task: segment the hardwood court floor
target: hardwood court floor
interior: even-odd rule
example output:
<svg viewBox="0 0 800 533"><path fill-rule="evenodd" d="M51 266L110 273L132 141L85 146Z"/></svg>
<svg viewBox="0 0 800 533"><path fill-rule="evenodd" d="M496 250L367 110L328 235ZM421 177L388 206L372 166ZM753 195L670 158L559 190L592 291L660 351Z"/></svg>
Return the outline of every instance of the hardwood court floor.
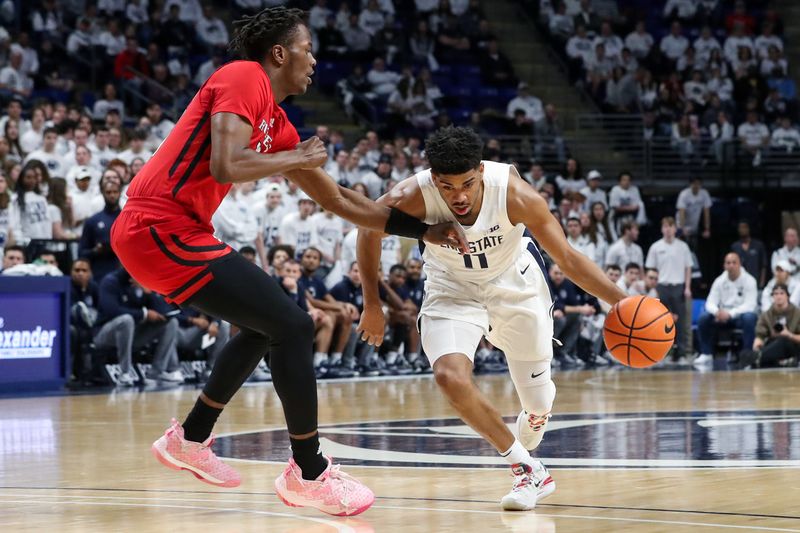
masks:
<svg viewBox="0 0 800 533"><path fill-rule="evenodd" d="M76 531L333 532L438 532L711 531L715 530L800 531L800 371L739 372L585 371L556 374L558 390L554 419L539 454L552 470L559 489L534 512L503 513L496 502L511 486L507 468L498 468L495 454L458 422L429 377L319 384L320 416L325 447L344 461L347 471L367 481L379 497L372 509L353 519L335 519L310 510L286 508L275 496L272 484L288 452L281 414L271 385L243 388L220 419L218 448L242 473L243 484L235 490L219 489L158 465L148 450L173 416L186 414L198 391L187 387L163 391L122 391L106 395L31 397L0 400L0 531ZM479 383L510 422L519 409L508 375L481 377Z"/></svg>

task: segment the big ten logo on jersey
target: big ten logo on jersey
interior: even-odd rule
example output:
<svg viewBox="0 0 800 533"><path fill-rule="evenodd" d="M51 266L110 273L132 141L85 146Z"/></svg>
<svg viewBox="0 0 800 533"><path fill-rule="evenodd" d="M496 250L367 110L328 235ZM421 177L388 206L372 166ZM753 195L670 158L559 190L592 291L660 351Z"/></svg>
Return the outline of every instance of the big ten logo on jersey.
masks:
<svg viewBox="0 0 800 533"><path fill-rule="evenodd" d="M263 139L258 144L256 148L256 152L268 152L271 148L273 137L269 134L269 130L273 127L274 123L274 118L270 118L269 123L263 118L259 125L259 129L264 135Z"/></svg>

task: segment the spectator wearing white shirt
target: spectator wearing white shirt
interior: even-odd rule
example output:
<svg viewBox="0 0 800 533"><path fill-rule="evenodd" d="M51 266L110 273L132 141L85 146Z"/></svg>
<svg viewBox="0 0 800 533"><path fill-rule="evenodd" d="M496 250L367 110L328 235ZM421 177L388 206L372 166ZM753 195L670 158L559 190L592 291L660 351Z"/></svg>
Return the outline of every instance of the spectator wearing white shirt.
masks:
<svg viewBox="0 0 800 533"><path fill-rule="evenodd" d="M22 117L22 109L23 99L19 96L13 96L8 102L6 108L6 113L0 116L0 136L6 131L6 126L9 121L15 121L18 128L18 133L21 137L30 129L31 125L30 121L26 120ZM8 134L4 136L8 138Z"/></svg>
<svg viewBox="0 0 800 533"><path fill-rule="evenodd" d="M678 227L682 229L684 238L697 245L697 235L701 234L704 239L710 238L710 209L712 202L710 195L706 189L702 188L702 183L700 177L691 177L690 186L680 192L676 203ZM700 229L701 220L704 225L701 233Z"/></svg>
<svg viewBox="0 0 800 533"><path fill-rule="evenodd" d="M325 171L339 184L345 187L349 187L352 183L349 178L348 165L350 154L347 150L339 150L336 154L334 160L329 160L325 167Z"/></svg>
<svg viewBox="0 0 800 533"><path fill-rule="evenodd" d="M750 49L751 53L754 53L754 45L753 41L749 36L745 34L745 29L743 24L739 22L734 24L732 33L725 41L723 49L725 58L728 62L733 63L735 62L738 56L740 48L745 47Z"/></svg>
<svg viewBox="0 0 800 533"><path fill-rule="evenodd" d="M88 145L89 141L89 131L80 125L74 129L71 143L69 145L69 151L65 154L62 157L67 172L76 165L88 165L95 166L93 162L90 164L91 156L91 150ZM87 150L82 153L80 158L75 154L79 146Z"/></svg>
<svg viewBox="0 0 800 533"><path fill-rule="evenodd" d="M709 126L709 134L712 141L710 149L716 159L718 164L722 165L731 157L730 153L733 147L733 142L735 138L735 130L728 117L725 111L719 111L717 114L717 120Z"/></svg>
<svg viewBox="0 0 800 533"><path fill-rule="evenodd" d="M125 12L125 16L127 20L137 25L146 23L148 20L148 15L146 6L142 4L147 0L129 0L126 2Z"/></svg>
<svg viewBox="0 0 800 533"><path fill-rule="evenodd" d="M774 25L770 22L766 22L763 27L762 34L755 39L754 45L758 59L766 59L769 55L769 49L774 46L782 53L784 48L783 42L780 37L774 34Z"/></svg>
<svg viewBox="0 0 800 533"><path fill-rule="evenodd" d="M622 39L613 33L610 23L603 21L600 33L593 41L593 46L596 50L597 45L603 43L606 57L617 62L620 57L624 46Z"/></svg>
<svg viewBox="0 0 800 533"><path fill-rule="evenodd" d="M567 241L572 248L589 258L592 262L596 262L596 251L597 247L595 243L591 241L588 235L584 234L580 219L577 217L569 217L566 224L567 236Z"/></svg>
<svg viewBox="0 0 800 533"><path fill-rule="evenodd" d="M773 272L780 261L787 261L791 268L792 279L800 282L800 246L798 246L798 233L795 228L789 227L784 232L784 246L774 252L771 257L771 265Z"/></svg>
<svg viewBox="0 0 800 533"><path fill-rule="evenodd" d="M335 216L331 211L322 211L311 216L312 232L311 245L315 247L322 253L322 263L329 269L333 267L340 258L341 248L341 244L344 237L344 224L342 218Z"/></svg>
<svg viewBox="0 0 800 533"><path fill-rule="evenodd" d="M98 0L97 4L97 8L99 12L103 13L109 16L115 16L124 11L125 10L126 0Z"/></svg>
<svg viewBox="0 0 800 533"><path fill-rule="evenodd" d="M38 160L46 166L50 175L54 177L62 177L66 175L66 169L62 158L58 153L56 146L58 139L58 134L55 128L50 127L44 130L42 148L28 154L23 163L27 163L32 160Z"/></svg>
<svg viewBox="0 0 800 533"><path fill-rule="evenodd" d="M642 249L636 242L639 235L639 225L630 219L623 224L620 238L609 247L606 253L605 264L613 264L622 265L637 264L643 267L644 263L644 257Z"/></svg>
<svg viewBox="0 0 800 533"><path fill-rule="evenodd" d="M94 44L105 47L107 56L114 58L126 48L126 40L125 35L121 32L118 21L112 18L108 22L107 29L99 34L94 41Z"/></svg>
<svg viewBox="0 0 800 533"><path fill-rule="evenodd" d="M693 102L702 108L706 105L708 96L707 85L703 79L703 74L700 69L693 70L691 79L685 82L683 86L684 94L687 99Z"/></svg>
<svg viewBox="0 0 800 533"><path fill-rule="evenodd" d="M88 145L93 154L93 160L99 169L105 169L111 161L117 157L118 153L117 151L110 147L110 131L106 126L101 126L96 131L93 142Z"/></svg>
<svg viewBox="0 0 800 533"><path fill-rule="evenodd" d="M587 58L584 65L587 74L586 78L587 82L591 84L591 90L594 95L598 97L601 95L601 90L607 81L611 76L614 68L617 66L617 62L612 58L608 57L605 52L605 47L602 43L598 43L594 49L594 53Z"/></svg>
<svg viewBox="0 0 800 533"><path fill-rule="evenodd" d="M697 12L698 4L697 0L668 0L663 9L663 16L668 19L674 17L686 21L691 21L695 16Z"/></svg>
<svg viewBox="0 0 800 533"><path fill-rule="evenodd" d="M94 35L92 34L91 21L86 18L82 17L77 20L76 29L72 32L70 34L67 40L66 47L68 54L72 56L79 56L94 44Z"/></svg>
<svg viewBox="0 0 800 533"><path fill-rule="evenodd" d="M686 319L687 315L687 302L691 300L691 280L692 258L688 245L684 242L676 238L677 227L674 218L666 217L662 219L661 228L663 238L655 242L648 251L645 266L649 268L655 268L659 274L659 281L657 289L661 301L675 317L676 333L677 357L689 354L689 348Z"/></svg>
<svg viewBox="0 0 800 533"><path fill-rule="evenodd" d="M219 53L214 53L210 58L199 66L193 80L196 86L201 86L222 64L222 55Z"/></svg>
<svg viewBox="0 0 800 533"><path fill-rule="evenodd" d="M147 149L154 152L158 147L166 138L175 126L175 122L164 116L162 108L158 103L152 102L147 106L146 113L147 118L150 122L148 139L146 139Z"/></svg>
<svg viewBox="0 0 800 533"><path fill-rule="evenodd" d="M402 75L396 72L388 70L384 58L378 57L373 60L373 66L367 74L367 79L372 87L372 92L380 96L385 96L394 92L400 79L402 79Z"/></svg>
<svg viewBox="0 0 800 533"><path fill-rule="evenodd" d="M255 207L255 214L259 230L256 245L256 249L262 267L266 269L270 265L267 261L267 251L272 247L280 243L279 236L280 225L287 212L282 204L283 198L279 185L273 183L266 187L266 195L263 205Z"/></svg>
<svg viewBox="0 0 800 533"><path fill-rule="evenodd" d="M698 365L706 365L712 363L716 336L720 329L738 328L742 330L742 348L749 348L755 339L755 328L757 320L757 284L755 278L742 269L739 256L731 252L725 256L724 264L725 272L715 279L705 304L705 312L698 318L698 335L700 354L693 364Z"/></svg>
<svg viewBox="0 0 800 533"><path fill-rule="evenodd" d="M23 152L28 153L35 151L41 147L43 140L43 135L45 127L45 115L43 107L36 107L33 110L29 128L20 136L20 144ZM0 126L0 131L4 128Z"/></svg>
<svg viewBox="0 0 800 533"><path fill-rule="evenodd" d="M349 51L356 54L366 54L371 47L372 39L371 35L364 30L359 24L359 16L356 14L349 14L349 24L345 27L341 29L342 36Z"/></svg>
<svg viewBox="0 0 800 533"><path fill-rule="evenodd" d="M88 167L79 167L74 168L71 172L73 179L72 189L69 194L71 201L74 233L81 234L85 220L102 210L104 206L104 200L97 187L93 188L92 183L94 180L94 171Z"/></svg>
<svg viewBox="0 0 800 533"><path fill-rule="evenodd" d="M117 92L116 88L113 84L109 83L104 86L104 98L95 101L93 108L93 116L95 120L102 120L106 118L107 114L110 109L116 109L119 113L121 117L124 117L125 111L125 105L117 96Z"/></svg>
<svg viewBox="0 0 800 533"><path fill-rule="evenodd" d="M682 28L680 23L676 21L671 24L670 33L661 39L659 46L660 51L671 61L676 63L689 46L689 41L682 33Z"/></svg>
<svg viewBox="0 0 800 533"><path fill-rule="evenodd" d="M774 46L770 46L769 48L767 57L762 60L760 66L760 72L762 76L766 78L773 77L784 77L788 75L788 62L782 55L782 51Z"/></svg>
<svg viewBox="0 0 800 533"><path fill-rule="evenodd" d="M790 298L790 302L796 306L800 305L800 283L792 278L791 273L793 270L792 265L786 260L782 260L777 262L774 268L774 275L766 285L761 294L761 311L766 312L773 304L772 291L776 284L782 284L787 286Z"/></svg>
<svg viewBox="0 0 800 533"><path fill-rule="evenodd" d="M449 0L450 7L451 13L457 16L461 16L465 14L469 8L470 0ZM381 4L386 4L391 5L391 0L382 0Z"/></svg>
<svg viewBox="0 0 800 533"><path fill-rule="evenodd" d="M695 50L697 58L704 63L708 62L711 56L712 50L721 50L721 46L718 40L713 35L710 26L704 26L699 37L694 41L693 46Z"/></svg>
<svg viewBox="0 0 800 533"><path fill-rule="evenodd" d="M566 6L560 3L555 13L549 18L548 27L551 34L553 36L561 42L567 39L572 35L574 28L573 18L566 14Z"/></svg>
<svg viewBox="0 0 800 533"><path fill-rule="evenodd" d="M23 54L21 50L17 48L12 48L9 55L9 63L0 70L0 89L7 91L13 95L17 95L26 98L30 96L33 88L33 81L22 69Z"/></svg>
<svg viewBox="0 0 800 533"><path fill-rule="evenodd" d="M620 233L621 225L625 220L630 219L634 220L640 225L647 223L645 208L641 195L637 186L632 183L632 175L626 171L619 173L618 184L613 187L609 194L609 206L612 211L611 217L618 233Z"/></svg>
<svg viewBox="0 0 800 533"><path fill-rule="evenodd" d="M212 217L215 237L227 244L237 251L246 246L254 246L258 234L258 225L254 211L248 199L241 192L243 184L235 182Z"/></svg>
<svg viewBox="0 0 800 533"><path fill-rule="evenodd" d="M645 58L649 55L654 43L653 37L646 31L645 21L638 21L636 24L635 30L627 35L625 39L625 47L631 51L635 57L641 60Z"/></svg>
<svg viewBox="0 0 800 533"><path fill-rule="evenodd" d="M754 111L748 111L746 122L740 124L737 130L737 135L741 143L742 149L752 156L752 164L755 168L760 165L762 156L762 150L768 146L770 138L769 128L758 120L758 114Z"/></svg>
<svg viewBox="0 0 800 533"><path fill-rule="evenodd" d="M316 208L316 203L300 190L297 203L298 210L285 215L279 227L279 236L281 245L288 245L293 247L297 255L301 255L306 248L312 245L312 239L314 227L311 220L311 216L314 212Z"/></svg>
<svg viewBox="0 0 800 533"><path fill-rule="evenodd" d="M360 27L368 34L373 37L385 27L385 15L380 9L377 0L369 0L366 9L362 10L358 19Z"/></svg>
<svg viewBox="0 0 800 533"><path fill-rule="evenodd" d="M586 180L582 178L580 165L576 158L569 158L566 162L563 172L556 177L555 180L556 185L562 194L563 195L573 191L579 191L588 185L587 184Z"/></svg>
<svg viewBox="0 0 800 533"><path fill-rule="evenodd" d="M93 192L99 193L99 184L101 172L99 167L93 165L92 154L87 146L77 146L73 154L68 154L74 158L74 164L71 165L65 176L69 193L74 192L76 185L76 180L80 177L88 174L92 179L90 184Z"/></svg>
<svg viewBox="0 0 800 533"><path fill-rule="evenodd" d="M35 77L39 71L39 60L37 50L30 45L30 38L28 32L21 32L18 37L17 42L10 47L19 51L22 55L22 63L20 67L21 71L26 75Z"/></svg>
<svg viewBox="0 0 800 533"><path fill-rule="evenodd" d="M733 93L733 84L730 78L723 75L719 66L715 66L711 68L711 77L706 83L706 89L708 94L716 94L722 102L728 102L732 99Z"/></svg>
<svg viewBox="0 0 800 533"><path fill-rule="evenodd" d="M123 161L128 165L130 165L134 158L142 158L146 163L152 156L152 152L151 152L145 148L144 144L147 138L147 132L137 128L131 135L128 149L125 150L119 153L117 157Z"/></svg>
<svg viewBox="0 0 800 533"><path fill-rule="evenodd" d="M214 14L213 8L210 4L206 4L202 10L202 14L197 21L195 27L199 40L210 48L223 48L227 46L229 38L229 34L227 28L222 20Z"/></svg>
<svg viewBox="0 0 800 533"><path fill-rule="evenodd" d="M16 196L13 201L17 203L17 210L20 222L20 233L17 238L18 244L26 244L32 239L51 239L53 226L47 201L40 188L37 172L35 165L28 163L23 167L15 188Z"/></svg>
<svg viewBox="0 0 800 533"><path fill-rule="evenodd" d="M568 39L566 47L567 56L574 62L582 67L586 60L593 52L592 42L587 35L585 26L579 25L576 30L576 33Z"/></svg>
<svg viewBox="0 0 800 533"><path fill-rule="evenodd" d="M544 111L542 101L538 98L530 93L528 83L520 82L517 88L517 96L510 100L507 106L506 115L508 118L513 119L516 110L519 109L523 111L525 115L525 122L530 124L544 119Z"/></svg>
<svg viewBox="0 0 800 533"><path fill-rule="evenodd" d="M333 12L327 5L327 0L316 0L315 4L309 11L308 22L309 20L309 25L313 30L318 31L326 26L328 17L334 16Z"/></svg>
<svg viewBox="0 0 800 533"><path fill-rule="evenodd" d="M602 176L598 170L591 170L587 175L587 179L588 185L580 189L581 194L587 198L584 204L584 211L589 212L592 205L598 202L608 209L607 193L599 187Z"/></svg>
<svg viewBox="0 0 800 533"><path fill-rule="evenodd" d="M790 119L787 117L781 117L780 124L772 133L770 142L770 146L773 152L790 154L800 149L800 132L792 126Z"/></svg>
<svg viewBox="0 0 800 533"><path fill-rule="evenodd" d="M162 16L162 20L167 20L170 14L170 8L174 5L178 5L180 8L180 20L190 25L194 25L202 16L202 9L198 0L166 0L163 7Z"/></svg>

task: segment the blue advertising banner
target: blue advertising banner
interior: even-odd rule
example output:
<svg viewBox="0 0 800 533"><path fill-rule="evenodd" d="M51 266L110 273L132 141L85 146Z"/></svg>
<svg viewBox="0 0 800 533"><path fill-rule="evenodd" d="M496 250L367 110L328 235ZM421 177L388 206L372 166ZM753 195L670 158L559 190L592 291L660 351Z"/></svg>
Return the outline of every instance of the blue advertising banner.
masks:
<svg viewBox="0 0 800 533"><path fill-rule="evenodd" d="M69 299L70 279L66 277L0 277L0 391L6 391L24 389L51 388L62 384L69 375Z"/></svg>

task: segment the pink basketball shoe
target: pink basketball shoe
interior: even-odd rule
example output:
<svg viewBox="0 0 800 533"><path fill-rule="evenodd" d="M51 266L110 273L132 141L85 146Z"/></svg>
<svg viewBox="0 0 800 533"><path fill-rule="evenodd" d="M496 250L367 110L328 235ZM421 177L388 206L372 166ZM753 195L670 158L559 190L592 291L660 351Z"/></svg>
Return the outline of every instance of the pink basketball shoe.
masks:
<svg viewBox="0 0 800 533"><path fill-rule="evenodd" d="M284 471L275 481L275 487L279 498L286 504L293 507L312 507L335 516L352 516L360 514L366 510L373 504L375 497L372 491L358 480L340 471L340 465L334 465L331 458L326 456L328 467L316 480L304 480L300 469L293 459L289 458L289 464Z"/></svg>
<svg viewBox="0 0 800 533"><path fill-rule="evenodd" d="M215 438L213 434L203 443L184 440L184 428L173 418L171 424L163 436L153 443L151 450L157 460L167 467L176 470L187 470L200 480L216 486L231 488L239 486L241 482L239 474L232 468L224 463L210 450Z"/></svg>

